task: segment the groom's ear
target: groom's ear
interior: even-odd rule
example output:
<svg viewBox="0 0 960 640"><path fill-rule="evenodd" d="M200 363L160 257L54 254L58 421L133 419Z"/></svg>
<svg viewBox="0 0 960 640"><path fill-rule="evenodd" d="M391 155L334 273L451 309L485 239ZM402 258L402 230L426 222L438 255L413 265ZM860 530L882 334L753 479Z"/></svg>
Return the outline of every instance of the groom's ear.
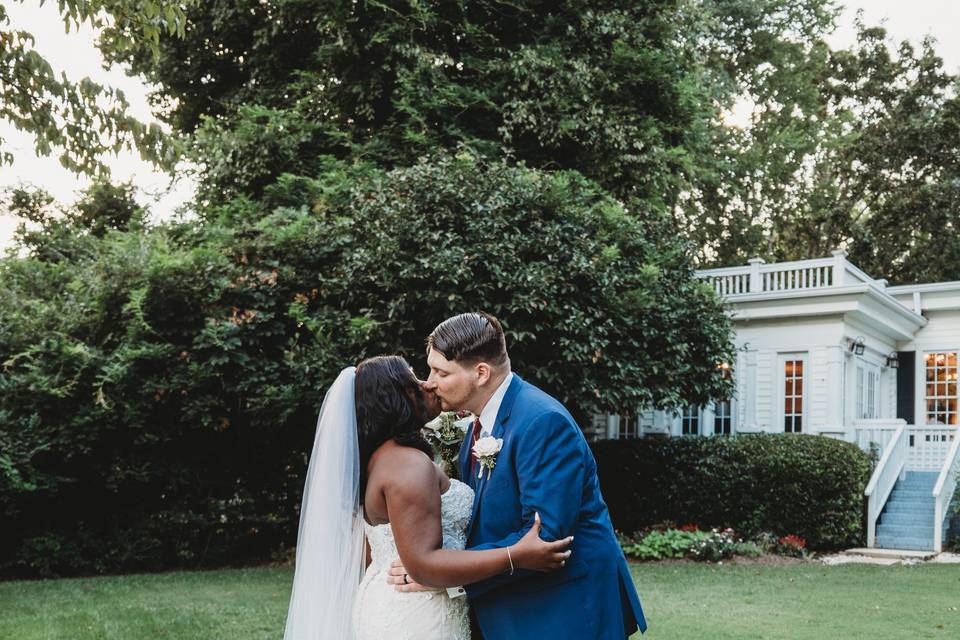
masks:
<svg viewBox="0 0 960 640"><path fill-rule="evenodd" d="M490 379L492 374L492 370L489 364L481 361L475 365L475 371L477 375L477 382L478 386L485 385Z"/></svg>

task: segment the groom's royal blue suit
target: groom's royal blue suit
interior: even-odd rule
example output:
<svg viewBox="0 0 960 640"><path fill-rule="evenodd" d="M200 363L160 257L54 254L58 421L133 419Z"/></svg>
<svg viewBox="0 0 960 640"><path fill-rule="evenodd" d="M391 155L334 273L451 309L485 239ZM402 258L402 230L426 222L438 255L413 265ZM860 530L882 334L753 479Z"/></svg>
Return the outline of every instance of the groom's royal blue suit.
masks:
<svg viewBox="0 0 960 640"><path fill-rule="evenodd" d="M514 544L532 527L535 512L540 512L542 539L557 540L573 534L572 555L562 570L547 574L521 570L465 586L470 603L486 640L527 640L535 638L623 640L638 629L647 630L642 608L600 492L595 460L578 426L562 404L515 374L504 396L494 425L483 425L483 431L504 441L491 474L485 471L480 481L470 470L471 426L460 452L461 475L476 489L467 545L469 549L499 548Z"/></svg>

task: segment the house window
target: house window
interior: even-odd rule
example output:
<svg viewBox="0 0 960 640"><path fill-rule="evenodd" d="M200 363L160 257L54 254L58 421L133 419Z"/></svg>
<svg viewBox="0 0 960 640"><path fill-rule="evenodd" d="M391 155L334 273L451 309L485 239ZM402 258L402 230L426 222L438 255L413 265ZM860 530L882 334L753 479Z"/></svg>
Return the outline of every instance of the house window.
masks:
<svg viewBox="0 0 960 640"><path fill-rule="evenodd" d="M732 435L732 401L728 399L726 401L714 403L714 418L713 431L714 435ZM732 368L728 363L722 363L719 367L722 371L723 378L727 380L732 380L733 375Z"/></svg>
<svg viewBox="0 0 960 640"><path fill-rule="evenodd" d="M784 410L783 415L784 431L788 433L802 433L804 401L804 373L805 363L803 357L791 356L783 356L783 388Z"/></svg>
<svg viewBox="0 0 960 640"><path fill-rule="evenodd" d="M683 409L681 416L681 435L699 435L700 431L700 415L699 406L695 405L689 405Z"/></svg>
<svg viewBox="0 0 960 640"><path fill-rule="evenodd" d="M879 407L879 369L873 365L857 365L857 418L862 419L871 419L878 418L880 414Z"/></svg>
<svg viewBox="0 0 960 640"><path fill-rule="evenodd" d="M715 404L714 419L714 435L731 435L732 431L732 402L728 400L721 402Z"/></svg>
<svg viewBox="0 0 960 640"><path fill-rule="evenodd" d="M926 425L958 425L958 394L957 390L958 370L958 352L927 353L925 357L926 383L925 397L926 413Z"/></svg>
<svg viewBox="0 0 960 640"><path fill-rule="evenodd" d="M624 439L639 438L639 417L631 413L623 413L619 415L618 439Z"/></svg>

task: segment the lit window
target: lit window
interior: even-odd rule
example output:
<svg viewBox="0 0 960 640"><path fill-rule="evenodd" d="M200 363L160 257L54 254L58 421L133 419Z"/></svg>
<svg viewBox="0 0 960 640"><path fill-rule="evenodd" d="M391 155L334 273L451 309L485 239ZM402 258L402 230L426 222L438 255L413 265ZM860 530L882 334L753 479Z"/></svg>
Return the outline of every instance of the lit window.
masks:
<svg viewBox="0 0 960 640"><path fill-rule="evenodd" d="M785 359L784 364L784 431L788 433L797 433L802 432L803 412L803 397L804 359Z"/></svg>
<svg viewBox="0 0 960 640"><path fill-rule="evenodd" d="M926 425L958 425L957 407L958 403L957 383L958 377L958 352L943 352L941 353L929 353L925 355L926 385L925 401L926 407Z"/></svg>

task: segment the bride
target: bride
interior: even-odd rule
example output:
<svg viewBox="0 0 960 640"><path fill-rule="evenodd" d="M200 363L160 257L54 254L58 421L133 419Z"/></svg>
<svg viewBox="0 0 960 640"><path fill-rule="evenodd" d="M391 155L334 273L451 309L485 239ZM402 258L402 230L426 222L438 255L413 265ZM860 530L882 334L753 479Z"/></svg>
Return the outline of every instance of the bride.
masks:
<svg viewBox="0 0 960 640"><path fill-rule="evenodd" d="M467 484L447 478L432 460L432 451L420 433L422 426L439 413L439 402L432 393L423 391L406 360L397 356L380 356L343 370L328 391L321 409L303 496L293 585L284 640L374 640L404 638L423 640L470 640L466 598L451 599L442 588L467 584L523 568L542 572L561 568L569 556L570 538L551 543L539 539L539 522L513 547L475 551L464 551L474 492ZM386 581L392 559L400 558L410 581L439 589L414 593L400 593Z"/></svg>

